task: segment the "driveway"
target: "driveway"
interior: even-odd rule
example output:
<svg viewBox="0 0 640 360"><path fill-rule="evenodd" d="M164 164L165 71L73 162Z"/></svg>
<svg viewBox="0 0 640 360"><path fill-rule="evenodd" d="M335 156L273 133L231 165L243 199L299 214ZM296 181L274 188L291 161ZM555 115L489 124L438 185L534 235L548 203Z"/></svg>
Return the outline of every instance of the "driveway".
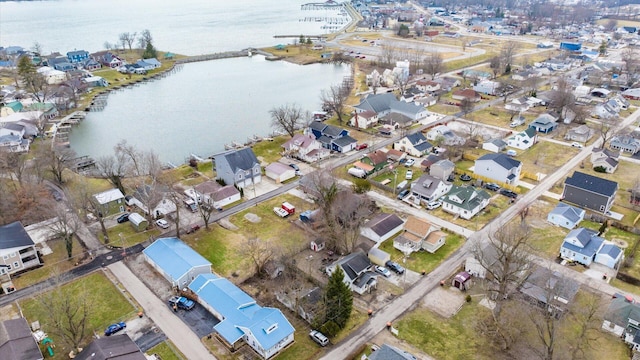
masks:
<svg viewBox="0 0 640 360"><path fill-rule="evenodd" d="M146 316L150 317L167 336L186 357L191 360L207 360L216 359L201 342L197 335L192 332L190 328L171 311L165 303L155 296L153 292L147 288L121 261L108 266L108 268L118 280L142 307Z"/></svg>

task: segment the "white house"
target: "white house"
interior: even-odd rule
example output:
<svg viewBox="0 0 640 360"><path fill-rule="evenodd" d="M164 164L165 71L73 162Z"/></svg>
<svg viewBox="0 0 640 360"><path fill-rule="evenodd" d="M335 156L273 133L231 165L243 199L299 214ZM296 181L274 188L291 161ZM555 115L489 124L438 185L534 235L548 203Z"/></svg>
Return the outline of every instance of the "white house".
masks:
<svg viewBox="0 0 640 360"><path fill-rule="evenodd" d="M408 154L415 157L421 157L429 153L433 147L433 145L427 141L424 135L420 132L416 132L408 135L396 142L394 144L393 148L407 153Z"/></svg>
<svg viewBox="0 0 640 360"><path fill-rule="evenodd" d="M525 150L533 146L537 141L537 131L533 128L527 128L527 129L508 138L507 141L507 145L510 147L516 148L521 150Z"/></svg>
<svg viewBox="0 0 640 360"><path fill-rule="evenodd" d="M495 95L500 86L500 83L495 81L488 80L484 80L477 83L477 84L473 86L473 90L477 92L482 93L489 95Z"/></svg>
<svg viewBox="0 0 640 360"><path fill-rule="evenodd" d="M500 153L498 154L486 154L482 156L475 161L474 172L476 174L499 182L517 186L522 168L522 163L504 154Z"/></svg>
<svg viewBox="0 0 640 360"><path fill-rule="evenodd" d="M403 229L404 221L395 214L381 213L368 221L362 226L360 231L361 235L377 243L380 243L388 239L399 232Z"/></svg>
<svg viewBox="0 0 640 360"><path fill-rule="evenodd" d="M418 205L427 203L439 199L450 191L453 185L445 181L428 174L423 174L419 179L411 184L411 194L412 194L414 203Z"/></svg>
<svg viewBox="0 0 640 360"><path fill-rule="evenodd" d="M640 326L640 304L629 295L625 296L620 294L615 294L603 317L602 329L626 340L625 342L630 343L633 339Z"/></svg>
<svg viewBox="0 0 640 360"><path fill-rule="evenodd" d="M604 265L612 269L617 269L621 262L624 256L623 251L616 245L606 240L596 254L594 261L597 263Z"/></svg>
<svg viewBox="0 0 640 360"><path fill-rule="evenodd" d="M304 134L295 134L293 138L286 142L282 146L286 154L294 157L306 162L311 163L318 161L330 155L330 150L322 147L322 143L315 139L314 135Z"/></svg>
<svg viewBox="0 0 640 360"><path fill-rule="evenodd" d="M593 261L597 252L603 244L604 240L598 236L596 232L585 228L578 228L569 232L562 243L560 250L560 257L567 260L577 262L586 266L590 266Z"/></svg>
<svg viewBox="0 0 640 360"><path fill-rule="evenodd" d="M443 144L446 145L453 146L457 145L461 145L465 143L465 139L455 134L448 126L444 125L439 125L429 130L426 136L427 140L434 141L438 140L439 138L443 139Z"/></svg>
<svg viewBox="0 0 640 360"><path fill-rule="evenodd" d="M442 198L443 202L442 209L446 212L456 215L458 215L462 218L468 220L477 214L489 204L490 196L486 191L472 187L466 186L456 186L454 185L447 195Z"/></svg>
<svg viewBox="0 0 640 360"><path fill-rule="evenodd" d="M560 202L548 215L547 220L551 223L571 230L577 226L584 218L586 211L583 209L578 208L562 202Z"/></svg>
<svg viewBox="0 0 640 360"><path fill-rule="evenodd" d="M503 151L506 148L507 144L504 140L498 138L494 138L487 141L483 143L482 148L482 149L490 151L494 153L499 153Z"/></svg>
<svg viewBox="0 0 640 360"><path fill-rule="evenodd" d="M378 124L379 120L378 113L369 110L362 112L354 112L354 116L350 119L349 124L350 126L355 127L361 129L365 129L370 128Z"/></svg>

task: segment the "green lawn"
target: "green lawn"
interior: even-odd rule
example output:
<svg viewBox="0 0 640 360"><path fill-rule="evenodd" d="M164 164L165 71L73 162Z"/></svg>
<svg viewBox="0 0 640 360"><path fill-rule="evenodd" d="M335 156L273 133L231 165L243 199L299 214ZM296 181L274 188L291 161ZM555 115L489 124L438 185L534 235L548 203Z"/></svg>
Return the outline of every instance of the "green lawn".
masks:
<svg viewBox="0 0 640 360"><path fill-rule="evenodd" d="M292 138L287 135L282 135L284 136L279 136L273 139L273 141L264 141L254 144L252 148L256 156L266 163L270 163L274 162L278 160L282 157L281 153L283 150L281 145Z"/></svg>
<svg viewBox="0 0 640 360"><path fill-rule="evenodd" d="M455 60L449 61L444 63L445 68L445 72L453 71L475 65L487 61L496 54L490 51L489 51L484 54L477 56L464 59Z"/></svg>
<svg viewBox="0 0 640 360"><path fill-rule="evenodd" d="M559 254L562 243L568 232L566 229L548 224L548 226L531 228L530 240L530 244L534 251L535 252L549 259L555 259ZM521 221L518 219L514 219L514 221Z"/></svg>
<svg viewBox="0 0 640 360"><path fill-rule="evenodd" d="M441 114L448 115L452 115L457 113L460 112L460 108L458 107L459 106L436 103L438 104L433 105L428 108L429 111Z"/></svg>
<svg viewBox="0 0 640 360"><path fill-rule="evenodd" d="M351 315L344 328L338 332L336 336L330 339L332 344L333 343L335 344L340 342L348 336L363 324L365 323L369 316L364 312L359 310L354 307L352 311Z"/></svg>
<svg viewBox="0 0 640 360"><path fill-rule="evenodd" d="M148 354L155 354L159 356L161 360L183 360L187 358L179 352L180 351L172 344L170 340L167 340L155 346L147 351Z"/></svg>
<svg viewBox="0 0 640 360"><path fill-rule="evenodd" d="M53 291L60 291L56 296L67 296L76 298L84 295L90 304L91 313L88 320L86 337L83 342L85 346L90 342L94 331L100 335L108 325L118 321L125 321L134 316L137 311L131 304L102 272L96 272L80 278ZM39 321L44 331L49 333L56 344L56 359L64 359L70 350L56 337L51 328L47 314L49 311L38 298L29 298L19 302L25 317L29 323ZM47 296L50 292L38 296Z"/></svg>
<svg viewBox="0 0 640 360"><path fill-rule="evenodd" d="M212 263L212 270L224 277L230 277L236 269L241 269L247 266L248 262L241 255L239 250L243 241L243 237L221 227L217 224L211 224L209 230L203 229L189 235L182 235L180 238L196 251Z"/></svg>
<svg viewBox="0 0 640 360"><path fill-rule="evenodd" d="M107 232L110 240L110 244L114 246L127 247L133 246L150 238L154 238L160 234L161 230L153 224L149 225L150 230L139 232L138 233L128 221L107 229Z"/></svg>
<svg viewBox="0 0 640 360"><path fill-rule="evenodd" d="M579 152L579 149L546 141L539 141L538 143L525 151L519 151L516 159L523 163L523 170L532 173L541 173L550 174L554 172L572 158Z"/></svg>
<svg viewBox="0 0 640 360"><path fill-rule="evenodd" d="M456 234L448 234L446 238L446 243L433 254L423 251L415 252L410 255L402 265L413 271L418 272L424 271L428 273L430 272L438 266L451 254L463 245L465 238ZM385 241L381 244L380 249L390 254L392 259L399 260L402 264L403 253L393 247L393 240L395 237Z"/></svg>

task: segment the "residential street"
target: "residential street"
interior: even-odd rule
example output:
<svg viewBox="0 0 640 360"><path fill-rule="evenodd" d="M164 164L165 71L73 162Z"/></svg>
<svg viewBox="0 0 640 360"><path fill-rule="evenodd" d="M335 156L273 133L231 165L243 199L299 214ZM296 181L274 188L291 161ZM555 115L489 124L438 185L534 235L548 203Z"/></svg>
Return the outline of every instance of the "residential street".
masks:
<svg viewBox="0 0 640 360"><path fill-rule="evenodd" d="M156 325L160 328L182 353L190 360L207 360L216 359L207 349L200 340L182 320L172 313L168 306L161 300L141 281L121 262L117 262L108 266L108 268L113 274L142 307L146 316L152 319Z"/></svg>

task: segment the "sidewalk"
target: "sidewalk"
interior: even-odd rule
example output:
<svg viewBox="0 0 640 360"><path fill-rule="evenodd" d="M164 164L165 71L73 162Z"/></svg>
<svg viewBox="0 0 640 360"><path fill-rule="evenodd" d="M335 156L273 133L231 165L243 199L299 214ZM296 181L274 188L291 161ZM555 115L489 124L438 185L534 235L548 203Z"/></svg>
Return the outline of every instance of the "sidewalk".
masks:
<svg viewBox="0 0 640 360"><path fill-rule="evenodd" d="M201 342L200 340L183 321L176 316L170 311L168 306L161 300L121 262L117 262L108 266L108 268L117 279L142 307L146 316L152 319L155 323L187 358L191 360L214 360L216 359Z"/></svg>

